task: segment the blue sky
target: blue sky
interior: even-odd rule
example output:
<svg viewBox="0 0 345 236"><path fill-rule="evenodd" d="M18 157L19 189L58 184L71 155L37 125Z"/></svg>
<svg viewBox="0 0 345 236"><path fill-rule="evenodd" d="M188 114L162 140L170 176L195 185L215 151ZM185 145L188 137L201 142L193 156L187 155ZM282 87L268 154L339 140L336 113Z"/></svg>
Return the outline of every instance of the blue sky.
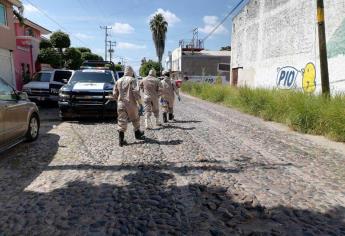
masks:
<svg viewBox="0 0 345 236"><path fill-rule="evenodd" d="M151 15L158 12L162 13L166 18L169 24L166 46L166 53L176 48L180 39L190 39L192 36L192 29L198 26L200 38L202 38L236 6L240 0L133 0L61 0L57 1L37 0L22 0L25 8L25 16L31 20L53 31L60 29L69 33L72 41L72 46L85 46L90 48L99 55L104 56L104 31L100 30L100 25L105 25L112 26L111 35L110 40L118 42L114 52L117 57L123 57L128 59L128 64L132 65L137 71L140 66L140 61L143 57L156 60L155 50L148 24ZM230 44L231 32L231 17L205 42L205 48L211 50L218 50L219 48Z"/></svg>

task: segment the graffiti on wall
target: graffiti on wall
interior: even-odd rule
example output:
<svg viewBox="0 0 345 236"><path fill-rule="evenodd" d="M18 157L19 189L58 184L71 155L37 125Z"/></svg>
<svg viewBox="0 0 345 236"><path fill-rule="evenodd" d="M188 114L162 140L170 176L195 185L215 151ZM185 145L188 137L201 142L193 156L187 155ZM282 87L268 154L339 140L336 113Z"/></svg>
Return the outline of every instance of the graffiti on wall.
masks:
<svg viewBox="0 0 345 236"><path fill-rule="evenodd" d="M279 68L278 67L277 86L280 89L292 89L296 87L296 80L299 72L296 68L289 66L285 66L287 67Z"/></svg>
<svg viewBox="0 0 345 236"><path fill-rule="evenodd" d="M338 29L335 32L330 39L327 45L328 51L328 57L331 58L335 57L339 55L345 55L345 18L342 23Z"/></svg>
<svg viewBox="0 0 345 236"><path fill-rule="evenodd" d="M316 69L314 64L312 63L308 63L304 69L302 71L303 76L302 81L302 85L303 91L307 93L311 93L315 92L316 88Z"/></svg>
<svg viewBox="0 0 345 236"><path fill-rule="evenodd" d="M292 66L285 66L281 68L278 68L277 81L277 88L287 90L292 89L296 89L297 87L297 81L301 81L301 86L304 92L308 93L312 93L315 92L316 88L316 69L314 64L312 63L308 63L303 69L299 70Z"/></svg>

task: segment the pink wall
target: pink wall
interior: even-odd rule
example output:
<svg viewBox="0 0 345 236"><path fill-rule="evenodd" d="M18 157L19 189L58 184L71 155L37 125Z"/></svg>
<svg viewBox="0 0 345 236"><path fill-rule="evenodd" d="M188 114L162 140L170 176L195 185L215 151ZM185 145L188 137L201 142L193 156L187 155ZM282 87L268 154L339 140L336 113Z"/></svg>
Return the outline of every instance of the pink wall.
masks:
<svg viewBox="0 0 345 236"><path fill-rule="evenodd" d="M39 52L39 44L41 37L41 32L38 30L25 25L21 26L19 23L15 23L16 43L16 48L14 51L14 63L16 80L17 88L18 90L22 90L23 84L23 80L24 74L30 74L31 77L36 71L36 65L37 59ZM30 36L28 29L31 29L32 36ZM24 63L24 68L23 66Z"/></svg>

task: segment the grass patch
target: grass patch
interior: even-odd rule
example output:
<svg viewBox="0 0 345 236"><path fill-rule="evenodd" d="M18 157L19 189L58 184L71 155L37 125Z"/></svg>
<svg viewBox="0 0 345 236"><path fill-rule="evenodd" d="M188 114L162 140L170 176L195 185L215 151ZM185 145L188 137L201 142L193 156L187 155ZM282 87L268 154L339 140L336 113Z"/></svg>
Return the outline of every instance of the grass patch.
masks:
<svg viewBox="0 0 345 236"><path fill-rule="evenodd" d="M193 96L212 102L222 104L226 106L236 108L246 113L257 116L269 121L273 121L286 124L294 130L304 133L319 135L323 135L333 140L338 141L345 142L345 96L341 95L328 99L321 96L310 95L296 91L261 89L252 89L247 87L235 88L228 86L206 84L187 82L182 84L182 91Z"/></svg>

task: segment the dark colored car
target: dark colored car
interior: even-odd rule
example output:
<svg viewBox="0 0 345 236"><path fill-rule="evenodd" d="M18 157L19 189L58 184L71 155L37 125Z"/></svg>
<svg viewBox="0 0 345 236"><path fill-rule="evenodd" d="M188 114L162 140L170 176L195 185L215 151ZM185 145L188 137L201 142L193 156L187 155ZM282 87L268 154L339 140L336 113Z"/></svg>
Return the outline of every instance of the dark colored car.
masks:
<svg viewBox="0 0 345 236"><path fill-rule="evenodd" d="M60 90L59 95L59 101L60 115L62 119L66 119L82 117L99 117L103 118L106 117L117 118L117 103L113 99L112 92L116 81L113 70L99 69L83 69L75 72L67 85L63 86Z"/></svg>
<svg viewBox="0 0 345 236"><path fill-rule="evenodd" d="M25 140L29 141L33 141L37 139L39 134L40 125L40 121L38 109L35 103L29 101L27 94L16 91L8 84L4 80L0 78L0 152L1 152Z"/></svg>

